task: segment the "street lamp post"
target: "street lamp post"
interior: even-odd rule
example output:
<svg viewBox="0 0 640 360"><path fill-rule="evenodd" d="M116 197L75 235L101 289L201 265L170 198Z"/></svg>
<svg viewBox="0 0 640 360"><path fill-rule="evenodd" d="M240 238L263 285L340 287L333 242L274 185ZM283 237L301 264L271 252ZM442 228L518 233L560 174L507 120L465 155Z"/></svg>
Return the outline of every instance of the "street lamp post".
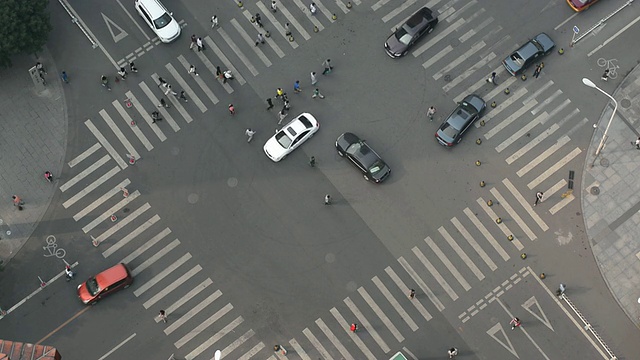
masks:
<svg viewBox="0 0 640 360"><path fill-rule="evenodd" d="M614 109L612 113L608 123L606 127L602 138L596 150L594 159L591 165L593 167L597 158L602 150L608 136L608 131L614 117L616 113L618 105L617 101L610 95L598 87L590 80L586 78L582 79L583 84L587 86L595 89L599 91L610 99L614 104Z"/></svg>

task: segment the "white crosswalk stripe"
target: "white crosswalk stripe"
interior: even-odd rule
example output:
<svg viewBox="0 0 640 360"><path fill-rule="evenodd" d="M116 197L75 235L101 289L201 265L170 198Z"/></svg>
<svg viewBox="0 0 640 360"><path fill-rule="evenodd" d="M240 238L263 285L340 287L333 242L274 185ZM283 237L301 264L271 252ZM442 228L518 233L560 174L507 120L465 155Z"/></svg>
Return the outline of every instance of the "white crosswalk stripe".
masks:
<svg viewBox="0 0 640 360"><path fill-rule="evenodd" d="M418 330L418 326L415 322L404 309L378 277L374 276L372 279L373 282L379 290L393 307L401 317L414 332Z"/></svg>
<svg viewBox="0 0 640 360"><path fill-rule="evenodd" d="M249 70L253 76L257 76L259 73L258 71L248 58L240 49L235 43L229 35L221 27L217 31L222 38L225 42L232 50L235 54L245 66ZM244 40L248 42L252 48L255 47L251 39L247 40L246 36Z"/></svg>
<svg viewBox="0 0 640 360"><path fill-rule="evenodd" d="M153 150L154 147L148 139L140 129L131 117L126 111L120 102L116 101L113 101L112 104L119 114L122 119L133 132L140 141L145 147L149 151ZM135 157L141 157L138 155L131 153L137 156Z"/></svg>
<svg viewBox="0 0 640 360"><path fill-rule="evenodd" d="M158 125L153 123L150 114L152 112L147 112L140 104L138 100L134 94L130 90L125 94L130 100L131 98L133 108L134 108L156 135L161 142L164 142L167 138L162 130L158 126ZM153 105L157 105L155 102Z"/></svg>
<svg viewBox="0 0 640 360"><path fill-rule="evenodd" d="M372 360L376 360L376 358L370 350L366 346L362 340L355 334L349 330L350 324L335 307L330 309L330 313L334 316L340 327L342 327L351 341L353 341L356 345L366 357L367 359Z"/></svg>
<svg viewBox="0 0 640 360"><path fill-rule="evenodd" d="M85 151L68 162L69 167L72 168L87 158L98 150L103 147L99 143L95 143L95 144L86 150Z"/></svg>
<svg viewBox="0 0 640 360"><path fill-rule="evenodd" d="M191 101L193 101L202 113L206 112L207 108L193 90L187 83L179 74L177 70L174 68L172 64L168 63L165 66L169 72L177 81L180 86L185 92L185 93L189 94L188 99ZM188 122L194 121L189 116L189 120L185 119ZM199 81L199 76L193 76Z"/></svg>
<svg viewBox="0 0 640 360"><path fill-rule="evenodd" d="M358 288L358 292L375 313L391 332L398 342L404 342L404 337L382 310L364 288Z"/></svg>
<svg viewBox="0 0 640 360"><path fill-rule="evenodd" d="M365 316L350 298L343 299L343 301L359 321L361 326L367 331L382 350L385 354L391 350L387 344L378 333L376 329L371 324Z"/></svg>
<svg viewBox="0 0 640 360"><path fill-rule="evenodd" d="M334 334L324 322L321 318L315 320L316 324L329 340L340 353L344 359L351 360L355 360L353 356L349 353L345 347L340 343L338 339Z"/></svg>

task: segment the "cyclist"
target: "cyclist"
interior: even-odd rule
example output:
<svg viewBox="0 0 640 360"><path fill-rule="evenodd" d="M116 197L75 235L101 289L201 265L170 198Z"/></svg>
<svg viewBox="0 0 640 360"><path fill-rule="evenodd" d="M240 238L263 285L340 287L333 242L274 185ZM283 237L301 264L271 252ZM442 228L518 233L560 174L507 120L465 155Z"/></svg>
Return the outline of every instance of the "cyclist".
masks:
<svg viewBox="0 0 640 360"><path fill-rule="evenodd" d="M121 67L119 71L118 70L118 75L120 75L124 81L125 80L126 80L127 73L124 67Z"/></svg>
<svg viewBox="0 0 640 360"><path fill-rule="evenodd" d="M521 322L519 318L515 317L510 321L511 326L512 325L511 329L513 330L517 327L519 327L521 326Z"/></svg>
<svg viewBox="0 0 640 360"><path fill-rule="evenodd" d="M111 90L111 89L108 82L108 78L104 75L102 75L101 78L101 82L102 86L107 88L110 92Z"/></svg>
<svg viewBox="0 0 640 360"><path fill-rule="evenodd" d="M450 359L454 358L457 354L458 356L458 350L454 347L453 347L448 350L448 354Z"/></svg>

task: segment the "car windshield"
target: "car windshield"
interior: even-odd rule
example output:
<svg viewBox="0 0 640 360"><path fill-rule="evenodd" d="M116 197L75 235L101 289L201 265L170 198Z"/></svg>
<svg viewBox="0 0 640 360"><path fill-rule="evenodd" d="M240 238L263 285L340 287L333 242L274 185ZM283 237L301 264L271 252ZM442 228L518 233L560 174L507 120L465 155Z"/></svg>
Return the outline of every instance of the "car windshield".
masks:
<svg viewBox="0 0 640 360"><path fill-rule="evenodd" d="M413 37L413 36L408 33L406 27L408 27L408 25L406 24L396 32L395 36L399 42L400 42L405 45L408 45L411 41Z"/></svg>
<svg viewBox="0 0 640 360"><path fill-rule="evenodd" d="M346 149L346 152L351 155L353 155L359 152L362 147L362 143L361 142L357 142L352 144Z"/></svg>
<svg viewBox="0 0 640 360"><path fill-rule="evenodd" d="M378 160L368 169L370 173L374 175L378 173L383 169L385 165L382 161Z"/></svg>
<svg viewBox="0 0 640 360"><path fill-rule="evenodd" d="M510 56L511 60L513 60L516 64L521 65L524 63L524 59L521 57L519 53L515 53Z"/></svg>
<svg viewBox="0 0 640 360"><path fill-rule="evenodd" d="M99 293L100 289L94 276L93 278L88 279L86 283L86 286L89 293L93 296L97 295Z"/></svg>
<svg viewBox="0 0 640 360"><path fill-rule="evenodd" d="M168 25L172 20L171 16L167 13L165 12L162 16L154 20L154 24L156 28L157 29L161 29Z"/></svg>
<svg viewBox="0 0 640 360"><path fill-rule="evenodd" d="M454 139L457 137L459 130L455 128L449 123L447 123L442 130L443 133L448 137L452 139Z"/></svg>
<svg viewBox="0 0 640 360"><path fill-rule="evenodd" d="M287 149L289 148L292 142L291 137L290 139L284 131L279 131L275 136L276 141L284 148Z"/></svg>

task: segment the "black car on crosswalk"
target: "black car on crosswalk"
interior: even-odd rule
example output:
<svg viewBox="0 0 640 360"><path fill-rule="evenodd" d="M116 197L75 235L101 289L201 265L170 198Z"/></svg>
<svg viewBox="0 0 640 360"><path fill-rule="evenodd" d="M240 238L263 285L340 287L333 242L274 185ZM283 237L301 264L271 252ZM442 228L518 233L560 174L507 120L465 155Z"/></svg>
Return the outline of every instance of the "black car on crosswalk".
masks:
<svg viewBox="0 0 640 360"><path fill-rule="evenodd" d="M435 26L438 22L438 19L429 8L423 7L410 17L403 25L396 29L392 35L387 39L384 45L386 51L389 56L393 58L398 58L406 55L412 46L424 35L432 32Z"/></svg>

